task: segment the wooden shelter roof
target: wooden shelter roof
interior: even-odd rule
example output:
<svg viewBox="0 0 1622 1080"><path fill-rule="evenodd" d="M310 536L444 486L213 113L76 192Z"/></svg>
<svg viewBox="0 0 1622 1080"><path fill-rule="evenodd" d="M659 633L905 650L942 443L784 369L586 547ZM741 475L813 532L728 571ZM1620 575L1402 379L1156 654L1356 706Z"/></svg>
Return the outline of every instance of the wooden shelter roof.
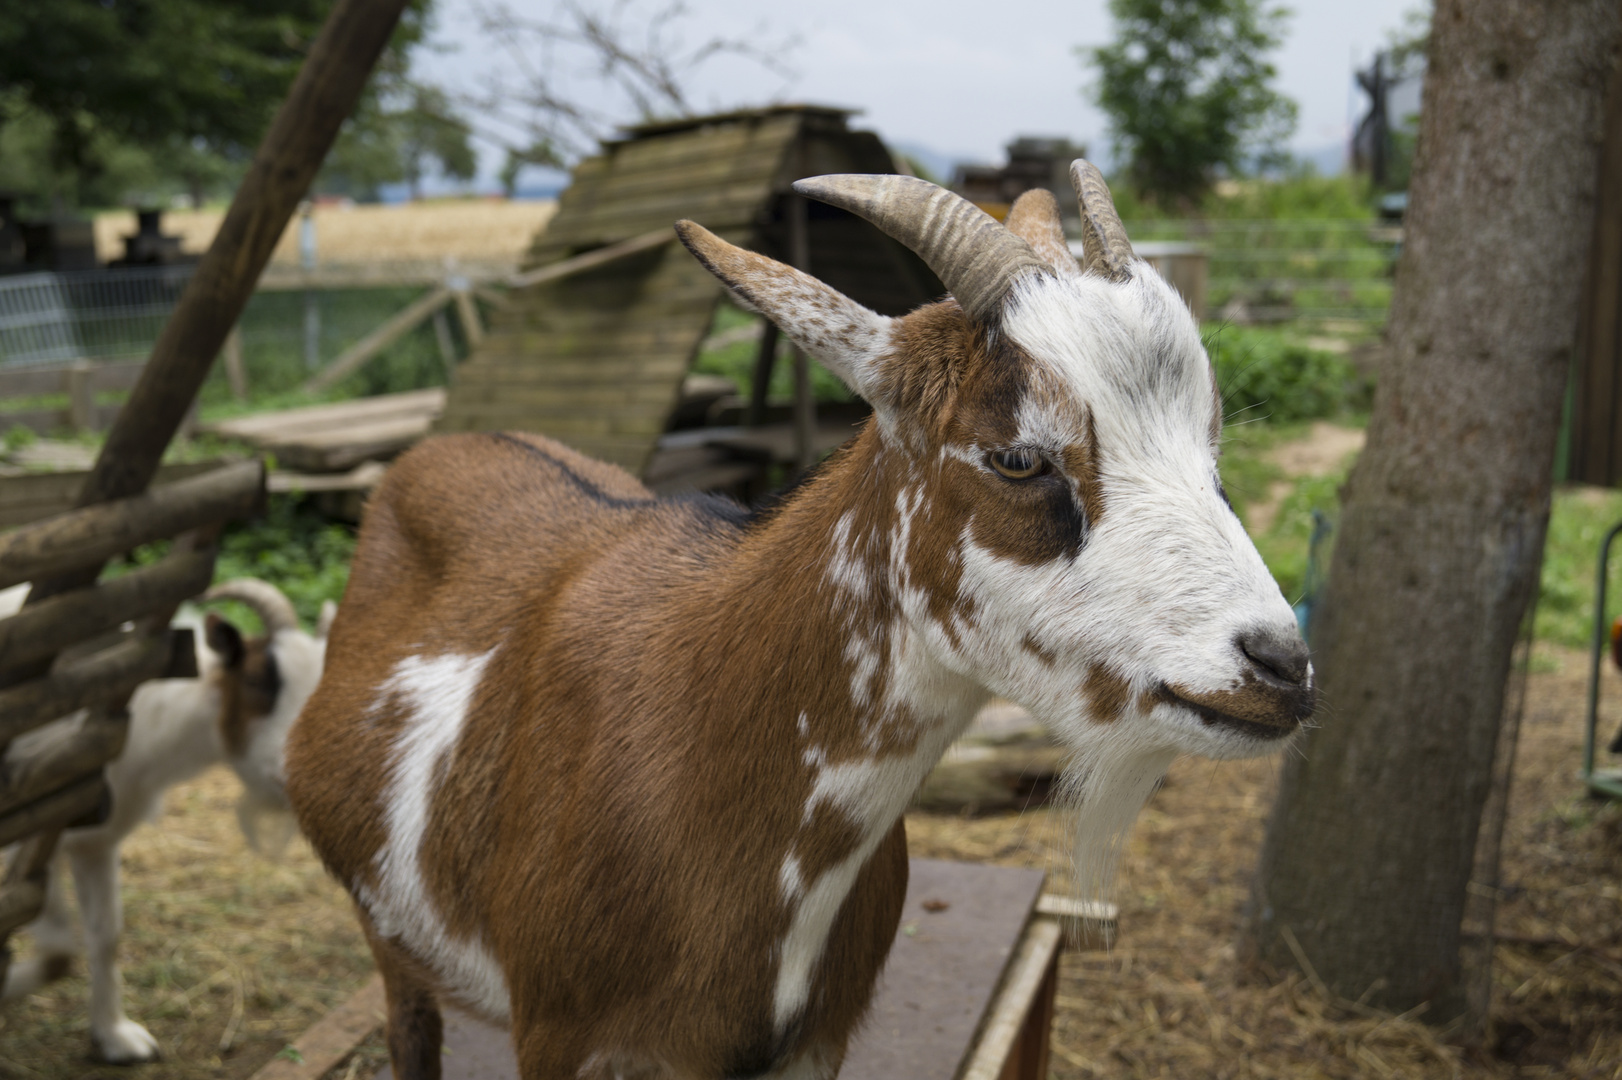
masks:
<svg viewBox="0 0 1622 1080"><path fill-rule="evenodd" d="M709 329L723 289L674 239L668 243L562 279L515 290L510 308L497 314L479 349L459 368L440 431L515 429L541 432L640 474L677 403L683 378ZM788 261L788 204L794 179L834 172L894 173L894 160L875 134L847 128L848 111L808 106L781 106L637 127L578 165L556 215L530 248L525 269L540 268L691 219L739 245ZM809 271L877 311L899 314L945 291L916 256L862 220L814 202L808 207Z"/></svg>

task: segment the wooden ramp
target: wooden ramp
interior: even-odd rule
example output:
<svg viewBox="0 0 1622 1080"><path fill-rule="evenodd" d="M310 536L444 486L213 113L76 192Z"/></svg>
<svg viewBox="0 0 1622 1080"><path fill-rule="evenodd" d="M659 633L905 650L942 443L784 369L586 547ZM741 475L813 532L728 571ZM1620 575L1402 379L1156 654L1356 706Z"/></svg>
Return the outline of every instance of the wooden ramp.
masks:
<svg viewBox="0 0 1622 1080"><path fill-rule="evenodd" d="M532 247L525 266L533 271L669 228L681 217L695 220L732 242L792 262L790 232L794 213L808 216L804 268L881 313L901 314L945 290L916 256L855 216L818 204L805 204L789 190L794 179L831 172L894 172L894 161L875 134L849 130L846 110L785 106L634 128L579 165L553 219ZM460 368L438 428L447 431L516 429L540 432L643 476L678 401L683 378L709 329L723 288L673 237L668 240L566 277L515 290L508 308L497 312L480 347Z"/></svg>
<svg viewBox="0 0 1622 1080"><path fill-rule="evenodd" d="M867 1021L853 1041L840 1075L841 1080L1045 1080L1062 932L1050 898L1041 896L1045 875L1039 871L912 858L909 885L900 928ZM343 1061L351 1049L378 1027L382 1017L381 984L375 979L298 1040L300 1063L280 1059L264 1067L253 1080L313 1080ZM444 1080L517 1080L517 1067L507 1032L447 1011L445 1018ZM355 1080L392 1080L392 1070L386 1066L374 1074L358 1072Z"/></svg>

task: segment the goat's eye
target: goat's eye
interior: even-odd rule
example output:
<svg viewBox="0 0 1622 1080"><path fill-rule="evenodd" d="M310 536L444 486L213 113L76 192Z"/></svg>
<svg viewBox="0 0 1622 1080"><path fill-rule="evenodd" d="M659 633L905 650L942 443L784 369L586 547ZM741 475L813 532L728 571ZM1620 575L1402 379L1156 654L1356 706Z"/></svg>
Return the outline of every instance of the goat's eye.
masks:
<svg viewBox="0 0 1622 1080"><path fill-rule="evenodd" d="M998 473L1006 478L1016 480L1029 479L1045 471L1047 462L1034 451L1024 449L996 451L991 454L989 459L992 466Z"/></svg>

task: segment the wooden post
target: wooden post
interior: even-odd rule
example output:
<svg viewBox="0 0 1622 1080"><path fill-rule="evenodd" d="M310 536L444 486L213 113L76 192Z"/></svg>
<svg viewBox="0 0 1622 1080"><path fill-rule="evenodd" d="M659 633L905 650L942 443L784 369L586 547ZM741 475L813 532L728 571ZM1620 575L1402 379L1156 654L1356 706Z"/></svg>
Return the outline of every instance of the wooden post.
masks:
<svg viewBox="0 0 1622 1080"><path fill-rule="evenodd" d="M482 342L484 331L472 290L467 288L454 290L454 296L460 321L470 352L476 350Z"/></svg>
<svg viewBox="0 0 1622 1080"><path fill-rule="evenodd" d="M811 468L816 462L814 439L816 420L815 402L810 381L809 358L803 349L796 344L793 349L794 381L795 390L793 414L797 468L803 472ZM810 263L807 213L807 202L803 197L791 194L788 198L789 236L791 263L795 268L810 274Z"/></svg>
<svg viewBox="0 0 1622 1080"><path fill-rule="evenodd" d="M233 398L238 401L246 401L249 393L248 380L244 363L241 327L239 323L232 327L225 340L222 355L226 374Z"/></svg>
<svg viewBox="0 0 1622 1080"><path fill-rule="evenodd" d="M380 352L439 310L453 298L450 291L442 287L433 290L391 318L341 355L305 383L302 389L311 393L323 391L359 369Z"/></svg>
<svg viewBox="0 0 1622 1080"><path fill-rule="evenodd" d="M767 319L764 325L753 370L748 414L746 422L750 426L759 426L765 422L769 390L777 356L780 332L775 323Z"/></svg>
<svg viewBox="0 0 1622 1080"><path fill-rule="evenodd" d="M96 430L96 418L93 379L94 366L90 361L80 359L63 370L63 385L69 399L68 426L73 433L79 433Z"/></svg>
<svg viewBox="0 0 1622 1080"><path fill-rule="evenodd" d="M449 382L456 363L456 353L445 308L442 307L435 311L432 320L438 351Z"/></svg>

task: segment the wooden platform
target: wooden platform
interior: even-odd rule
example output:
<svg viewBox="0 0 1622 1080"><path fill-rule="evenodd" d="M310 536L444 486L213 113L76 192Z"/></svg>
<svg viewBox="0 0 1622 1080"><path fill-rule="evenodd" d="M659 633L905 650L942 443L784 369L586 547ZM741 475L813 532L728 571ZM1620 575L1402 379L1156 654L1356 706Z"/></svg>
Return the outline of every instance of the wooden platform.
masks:
<svg viewBox="0 0 1622 1080"><path fill-rule="evenodd" d="M243 442L275 456L278 466L311 473L332 473L352 469L366 461L394 456L425 436L445 409L445 389L431 388L334 403L251 415L199 425L200 431Z"/></svg>
<svg viewBox="0 0 1622 1080"><path fill-rule="evenodd" d="M843 1080L1045 1080L1061 937L1060 920L1043 912L1052 905L1038 902L1046 875L1039 871L914 859L901 926L868 1021L853 1043L840 1075ZM376 979L298 1040L302 1064L280 1059L263 1068L253 1080L312 1080L342 1060L349 1050L379 1026L383 997ZM444 1080L516 1080L517 1072L507 1033L450 1012L446 1013ZM392 1080L392 1070L385 1066L373 1080Z"/></svg>

